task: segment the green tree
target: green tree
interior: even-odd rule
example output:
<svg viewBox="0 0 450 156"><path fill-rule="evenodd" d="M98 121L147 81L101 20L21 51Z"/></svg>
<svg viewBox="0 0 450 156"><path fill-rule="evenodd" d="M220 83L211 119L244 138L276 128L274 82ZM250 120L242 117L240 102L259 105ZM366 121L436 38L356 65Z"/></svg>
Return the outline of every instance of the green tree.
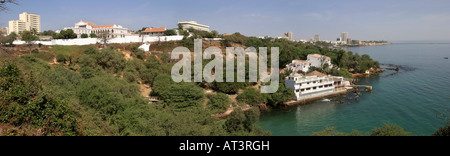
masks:
<svg viewBox="0 0 450 156"><path fill-rule="evenodd" d="M77 36L73 31L72 29L68 29L66 30L61 30L59 34L54 34L53 38L56 39L72 39L77 38Z"/></svg>
<svg viewBox="0 0 450 156"><path fill-rule="evenodd" d="M372 130L372 132L371 136L410 136L413 135L409 132L406 132L403 128L397 125L389 123L385 123L381 128L376 128Z"/></svg>
<svg viewBox="0 0 450 156"><path fill-rule="evenodd" d="M164 33L165 36L172 36L177 35L176 31L174 30L166 30Z"/></svg>
<svg viewBox="0 0 450 156"><path fill-rule="evenodd" d="M208 96L209 101L208 104L208 108L212 110L213 113L222 113L226 111L231 105L231 100L228 96L228 95L221 93L217 93L219 94L209 95Z"/></svg>
<svg viewBox="0 0 450 156"><path fill-rule="evenodd" d="M13 43L18 37L18 35L14 32L10 33L8 36L1 38L1 40L0 41L2 45L6 45L10 46L14 44Z"/></svg>
<svg viewBox="0 0 450 156"><path fill-rule="evenodd" d="M275 93L268 95L268 104L274 107L282 106L284 103L290 101L295 95L294 91L292 89L288 88L286 88L284 84L280 83L279 85L279 89Z"/></svg>
<svg viewBox="0 0 450 156"><path fill-rule="evenodd" d="M243 93L238 95L237 99L239 102L243 102L247 104L252 105L252 106L264 103L266 99L265 98L259 91L253 88L248 88L250 89L245 89Z"/></svg>
<svg viewBox="0 0 450 156"><path fill-rule="evenodd" d="M117 51L113 49L104 49L99 53L97 53L94 57L96 61L96 65L97 64L103 68L106 71L110 73L117 73L123 70L125 66L125 60L122 53Z"/></svg>
<svg viewBox="0 0 450 156"><path fill-rule="evenodd" d="M88 38L90 36L87 34L81 34L81 38Z"/></svg>
<svg viewBox="0 0 450 156"><path fill-rule="evenodd" d="M447 127L440 127L436 132L431 135L433 136L450 136L450 126L445 126Z"/></svg>
<svg viewBox="0 0 450 156"><path fill-rule="evenodd" d="M181 83L179 84L175 84L167 86L164 86L168 88L162 90L162 93L160 93L160 97L170 106L177 109L185 109L187 108L200 106L200 105L204 100L204 96L203 89L199 87L192 83Z"/></svg>
<svg viewBox="0 0 450 156"><path fill-rule="evenodd" d="M91 38L97 38L97 35L94 33L92 33L88 36Z"/></svg>
<svg viewBox="0 0 450 156"><path fill-rule="evenodd" d="M30 50L30 54L31 52L31 46L35 43L33 42L39 40L39 38L31 33L30 31L23 31L21 34L21 39L26 42Z"/></svg>
<svg viewBox="0 0 450 156"><path fill-rule="evenodd" d="M56 57L57 62L65 64L68 60L68 57L62 54L58 54Z"/></svg>

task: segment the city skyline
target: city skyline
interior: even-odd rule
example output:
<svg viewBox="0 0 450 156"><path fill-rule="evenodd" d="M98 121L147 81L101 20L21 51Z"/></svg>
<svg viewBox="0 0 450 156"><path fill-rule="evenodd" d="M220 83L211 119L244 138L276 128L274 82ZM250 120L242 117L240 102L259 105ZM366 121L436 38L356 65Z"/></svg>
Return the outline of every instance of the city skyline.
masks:
<svg viewBox="0 0 450 156"><path fill-rule="evenodd" d="M422 0L379 1L375 2L355 1L290 1L286 0L276 1L255 1L251 0L242 2L218 1L171 1L152 1L136 0L131 2L114 0L107 1L84 1L52 0L42 1L18 0L19 5L10 5L8 11L0 15L0 27L7 27L9 20L17 19L17 15L23 12L33 13L41 15L42 30L59 30L72 25L76 22L81 20L103 25L110 24L122 25L130 30L138 30L144 27L159 27L176 28L179 21L188 21L193 20L211 26L211 30L216 30L220 33L231 33L238 32L250 36L263 36L280 37L286 32L294 32L294 40L313 39L316 33L323 40L334 40L343 32L349 32L349 38L363 40L387 40L391 41L404 40L450 40L450 29L446 28L450 23L450 11L446 8L450 8L450 2L443 0L426 1Z"/></svg>

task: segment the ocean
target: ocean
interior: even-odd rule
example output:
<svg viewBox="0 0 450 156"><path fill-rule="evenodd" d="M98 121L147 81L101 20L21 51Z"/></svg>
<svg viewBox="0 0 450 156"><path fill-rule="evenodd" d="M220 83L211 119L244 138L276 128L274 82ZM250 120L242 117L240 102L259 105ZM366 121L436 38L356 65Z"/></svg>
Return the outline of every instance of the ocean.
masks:
<svg viewBox="0 0 450 156"><path fill-rule="evenodd" d="M450 43L405 42L390 45L366 47L354 47L345 49L355 53L370 55L373 59L378 61L386 67L390 64L401 66L399 72L389 70L379 75L363 78L361 79L360 84L373 86L373 92L362 92L362 95L356 99L352 93L342 96L321 100L302 106L297 106L284 109L278 109L268 112L262 113L260 120L257 124L267 131L271 131L273 136L310 136L315 132L323 130L328 127L336 127L337 131L350 132L353 130L357 130L361 132L368 132L375 127L380 127L385 123L392 123L401 126L407 131L419 136L430 136L440 127L445 126L446 122L444 118L440 116L443 113L450 115L450 60L443 57L450 57ZM343 99L345 103L340 103Z"/></svg>

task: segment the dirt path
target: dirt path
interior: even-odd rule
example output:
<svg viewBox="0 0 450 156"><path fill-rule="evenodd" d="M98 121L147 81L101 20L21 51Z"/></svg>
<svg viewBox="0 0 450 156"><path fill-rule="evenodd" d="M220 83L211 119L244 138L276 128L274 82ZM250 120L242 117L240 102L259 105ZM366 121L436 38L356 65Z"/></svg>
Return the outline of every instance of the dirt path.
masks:
<svg viewBox="0 0 450 156"><path fill-rule="evenodd" d="M149 85L143 84L138 85L140 86L140 88L141 96L146 97L148 97L150 94L152 90L152 89Z"/></svg>
<svg viewBox="0 0 450 156"><path fill-rule="evenodd" d="M216 115L217 118L225 118L231 115L231 114L235 109L240 108L245 112L251 109L251 106L250 105L246 105L244 106L232 107L228 108L226 112L225 113Z"/></svg>

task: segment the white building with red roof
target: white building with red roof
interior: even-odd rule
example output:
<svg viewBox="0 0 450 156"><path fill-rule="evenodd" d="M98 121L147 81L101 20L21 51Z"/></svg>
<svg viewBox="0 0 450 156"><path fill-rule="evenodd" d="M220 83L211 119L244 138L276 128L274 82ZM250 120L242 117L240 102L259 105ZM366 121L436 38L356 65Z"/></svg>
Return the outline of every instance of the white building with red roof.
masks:
<svg viewBox="0 0 450 156"><path fill-rule="evenodd" d="M164 32L167 30L166 27L162 27L156 28L150 27L152 28L146 28L144 31L140 32L144 35L153 36L164 36Z"/></svg>
<svg viewBox="0 0 450 156"><path fill-rule="evenodd" d="M333 66L331 62L331 58L323 55L317 54L311 54L307 56L307 60L293 60L292 63L286 66L287 68L288 69L297 73L304 73L308 72L310 67L314 67L321 68L322 66L323 65L328 64L331 69Z"/></svg>
<svg viewBox="0 0 450 156"><path fill-rule="evenodd" d="M100 33L107 32L111 35L108 37L115 38L121 38L125 37L128 33L128 29L123 27L119 25L97 25L93 23L89 22L82 21L75 23L75 26L73 27L68 27L63 29L66 30L71 29L73 30L76 35L77 33L78 38L81 38L81 35L84 34L91 35L89 34L93 33L98 35Z"/></svg>

